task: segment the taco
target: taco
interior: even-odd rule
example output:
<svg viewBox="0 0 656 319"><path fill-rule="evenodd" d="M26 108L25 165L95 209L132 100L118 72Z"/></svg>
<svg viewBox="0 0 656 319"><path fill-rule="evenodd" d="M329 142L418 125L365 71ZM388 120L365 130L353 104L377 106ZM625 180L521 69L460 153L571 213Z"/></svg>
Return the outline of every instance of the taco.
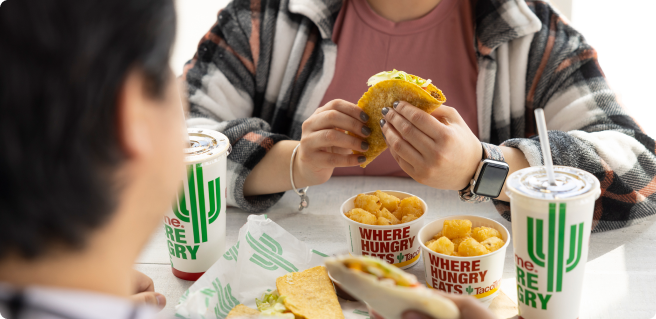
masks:
<svg viewBox="0 0 656 319"><path fill-rule="evenodd" d="M242 304L240 304L236 306L227 314L226 319L229 318L259 318L261 314L260 310L253 309ZM294 319L293 314L290 319Z"/></svg>
<svg viewBox="0 0 656 319"><path fill-rule="evenodd" d="M431 80L425 80L419 77L402 71L393 70L378 73L370 78L366 84L371 88L358 100L358 106L370 117L366 124L372 131L371 135L365 139L369 144L368 150L364 152L353 151L354 154L363 155L367 158L360 166L364 168L387 148L379 122L383 117L381 110L385 107L391 107L395 101L405 101L423 110L428 113L431 113L446 101L444 94L438 88L431 84ZM355 134L349 133L350 135L355 136Z"/></svg>
<svg viewBox="0 0 656 319"><path fill-rule="evenodd" d="M276 279L276 290L264 294L262 299L256 299L257 310L245 306L239 305L232 309L226 318L276 317L282 317L290 319L298 318L313 319L344 319L342 311L333 286L325 267L319 266L300 272L292 272Z"/></svg>
<svg viewBox="0 0 656 319"><path fill-rule="evenodd" d="M456 305L450 300L439 295L434 291L420 284L414 275L409 274L396 267L381 260L369 257L340 257L327 259L325 263L330 275L345 290L367 304L384 318L389 319L401 319L404 312L408 310L416 310L438 319L455 319L460 318L460 312Z"/></svg>

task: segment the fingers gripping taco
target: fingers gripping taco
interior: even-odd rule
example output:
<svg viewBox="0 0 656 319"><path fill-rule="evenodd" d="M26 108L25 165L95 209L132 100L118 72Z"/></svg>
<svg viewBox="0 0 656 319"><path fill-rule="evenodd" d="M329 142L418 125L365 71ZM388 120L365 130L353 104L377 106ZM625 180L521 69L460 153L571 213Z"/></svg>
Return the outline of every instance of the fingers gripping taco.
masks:
<svg viewBox="0 0 656 319"><path fill-rule="evenodd" d="M343 287L346 291L367 304L384 318L389 319L401 319L404 312L408 310L417 310L437 319L456 319L460 317L460 313L457 307L452 301L441 296L419 283L415 276L407 273L394 266L377 259L366 257L341 257L328 259L325 263L331 277Z"/></svg>
<svg viewBox="0 0 656 319"><path fill-rule="evenodd" d="M428 113L431 113L446 101L444 94L438 88L431 84L431 80L425 80L417 76L401 71L394 70L379 73L371 77L367 83L370 87L358 101L358 106L370 117L366 124L372 131L371 135L365 139L369 144L368 150L364 152L353 151L354 154L363 155L367 158L360 166L364 168L387 148L379 122L383 117L381 111L383 107L391 107L395 101L405 101L423 110ZM357 136L351 133L348 133L353 136Z"/></svg>

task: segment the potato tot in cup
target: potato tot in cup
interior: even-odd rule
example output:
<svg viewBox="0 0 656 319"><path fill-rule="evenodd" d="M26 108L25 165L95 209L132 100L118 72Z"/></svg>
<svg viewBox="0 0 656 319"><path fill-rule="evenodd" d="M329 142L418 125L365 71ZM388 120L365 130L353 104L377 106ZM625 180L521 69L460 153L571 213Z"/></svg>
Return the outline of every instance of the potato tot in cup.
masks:
<svg viewBox="0 0 656 319"><path fill-rule="evenodd" d="M378 190L371 192L361 193L345 201L340 210L348 228L347 237L347 247L351 256L370 256L378 258L403 269L411 267L419 261L421 253L421 247L417 235L422 226L428 207L423 200L411 194L395 191Z"/></svg>

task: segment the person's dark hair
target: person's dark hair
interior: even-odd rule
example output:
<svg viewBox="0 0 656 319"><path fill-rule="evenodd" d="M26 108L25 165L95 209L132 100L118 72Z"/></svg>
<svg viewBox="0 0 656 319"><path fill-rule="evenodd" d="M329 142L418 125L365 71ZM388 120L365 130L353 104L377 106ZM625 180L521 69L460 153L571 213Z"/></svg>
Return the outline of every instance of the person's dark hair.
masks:
<svg viewBox="0 0 656 319"><path fill-rule="evenodd" d="M115 211L119 186L115 173L125 158L120 146L117 119L117 97L129 71L142 70L147 82L146 90L154 97L161 97L171 74L168 64L175 33L175 13L173 0L7 0L0 7L0 260L11 253L30 259L41 256L54 244L75 249L83 247L90 232L102 226Z"/></svg>

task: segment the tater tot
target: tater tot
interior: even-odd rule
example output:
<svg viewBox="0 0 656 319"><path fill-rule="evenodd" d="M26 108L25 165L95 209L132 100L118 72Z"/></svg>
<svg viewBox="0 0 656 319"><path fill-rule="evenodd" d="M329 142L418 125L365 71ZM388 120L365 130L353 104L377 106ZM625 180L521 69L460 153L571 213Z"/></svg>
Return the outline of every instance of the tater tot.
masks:
<svg viewBox="0 0 656 319"><path fill-rule="evenodd" d="M453 244L448 238L444 237L440 237L440 238L433 242L428 246L426 247L428 248L435 252L446 255L450 255L452 254L454 250L454 246Z"/></svg>
<svg viewBox="0 0 656 319"><path fill-rule="evenodd" d="M436 235L435 234L433 238L436 239L440 239L438 238L442 237L442 231L438 232Z"/></svg>
<svg viewBox="0 0 656 319"><path fill-rule="evenodd" d="M355 197L354 203L355 207L363 209L375 215L380 209L382 204L378 197L373 195L360 194Z"/></svg>
<svg viewBox="0 0 656 319"><path fill-rule="evenodd" d="M397 209L400 202L400 199L393 195L388 194L383 192L379 190L378 189L375 193L375 194L380 200L383 208L386 208L389 212L393 212Z"/></svg>
<svg viewBox="0 0 656 319"><path fill-rule="evenodd" d="M471 229L472 223L468 220L446 220L443 225L442 234L448 238L452 240L456 238L467 237L471 236Z"/></svg>
<svg viewBox="0 0 656 319"><path fill-rule="evenodd" d="M411 214L420 217L424 213L421 201L417 196L413 196L411 197L407 197L400 201L398 209L395 211L395 216L400 217L398 216L404 217L403 216Z"/></svg>
<svg viewBox="0 0 656 319"><path fill-rule="evenodd" d="M377 223L375 224L384 226L391 225L392 225L392 222L388 219L384 217L378 217L377 222Z"/></svg>
<svg viewBox="0 0 656 319"><path fill-rule="evenodd" d="M502 247L506 243L501 239L497 237L490 237L480 243L483 245L491 252L495 251Z"/></svg>
<svg viewBox="0 0 656 319"><path fill-rule="evenodd" d="M402 216L401 223L407 223L415 220L419 218L418 217L412 214Z"/></svg>
<svg viewBox="0 0 656 319"><path fill-rule="evenodd" d="M425 244L426 247L427 245L427 247L432 243L436 241L438 239L432 239L428 240Z"/></svg>
<svg viewBox="0 0 656 319"><path fill-rule="evenodd" d="M501 239L501 235L499 231L493 228L483 226L480 227L472 228L472 232L471 237L482 243L482 242L491 237L496 237L500 239Z"/></svg>
<svg viewBox="0 0 656 319"><path fill-rule="evenodd" d="M461 243L468 238L472 238L470 237L463 237L459 238L456 238L451 241L454 243L454 250L458 251L458 248Z"/></svg>
<svg viewBox="0 0 656 319"><path fill-rule="evenodd" d="M388 220L394 225L398 224L401 222L400 221L396 216L391 213L385 208L384 207L378 212L377 216L378 218L382 217L387 219Z"/></svg>
<svg viewBox="0 0 656 319"><path fill-rule="evenodd" d="M402 210L401 209L397 209L397 210L391 213L399 220L401 220L402 219L404 215Z"/></svg>
<svg viewBox="0 0 656 319"><path fill-rule="evenodd" d="M458 252L460 256L478 256L487 254L490 251L486 247L472 238L468 238L459 244Z"/></svg>
<svg viewBox="0 0 656 319"><path fill-rule="evenodd" d="M377 217L373 214L363 209L359 208L354 208L348 212L349 214L348 218L349 217L350 219L363 224L374 225L377 223Z"/></svg>

